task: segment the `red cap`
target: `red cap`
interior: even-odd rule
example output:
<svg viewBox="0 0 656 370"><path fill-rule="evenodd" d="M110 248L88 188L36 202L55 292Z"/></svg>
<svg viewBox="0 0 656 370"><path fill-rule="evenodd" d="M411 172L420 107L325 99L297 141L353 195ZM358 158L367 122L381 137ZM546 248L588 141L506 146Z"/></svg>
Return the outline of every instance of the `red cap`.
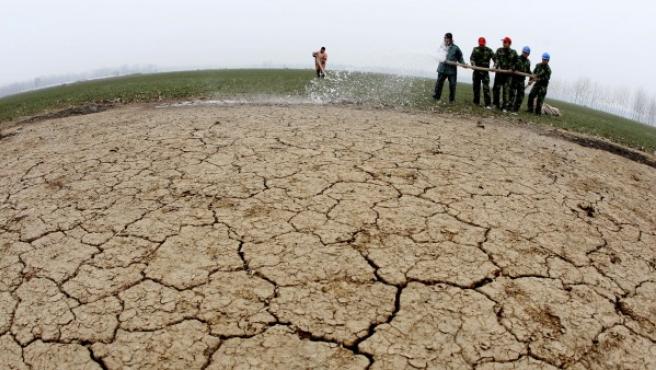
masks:
<svg viewBox="0 0 656 370"><path fill-rule="evenodd" d="M484 37L480 37L478 40L479 46L485 46L486 44L486 39Z"/></svg>
<svg viewBox="0 0 656 370"><path fill-rule="evenodd" d="M505 37L501 40L505 43L512 44L512 39L509 37L507 36Z"/></svg>

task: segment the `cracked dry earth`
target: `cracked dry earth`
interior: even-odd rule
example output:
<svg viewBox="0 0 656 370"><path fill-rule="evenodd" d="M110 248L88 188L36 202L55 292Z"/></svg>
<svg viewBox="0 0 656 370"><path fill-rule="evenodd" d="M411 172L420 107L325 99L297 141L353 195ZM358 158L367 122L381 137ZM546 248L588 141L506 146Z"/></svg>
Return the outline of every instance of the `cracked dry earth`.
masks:
<svg viewBox="0 0 656 370"><path fill-rule="evenodd" d="M247 106L156 109L134 106L86 116L57 119L24 126L0 141L0 364L9 369L215 369L233 368L412 369L652 369L656 366L656 170L608 153L496 123L483 129L467 119L330 106Z"/></svg>

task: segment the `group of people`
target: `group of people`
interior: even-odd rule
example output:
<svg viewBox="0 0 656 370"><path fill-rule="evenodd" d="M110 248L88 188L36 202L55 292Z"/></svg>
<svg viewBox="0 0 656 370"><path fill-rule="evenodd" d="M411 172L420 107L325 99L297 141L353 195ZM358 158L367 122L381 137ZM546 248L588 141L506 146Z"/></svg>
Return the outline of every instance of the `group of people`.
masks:
<svg viewBox="0 0 656 370"><path fill-rule="evenodd" d="M446 53L446 59L438 65L438 76L433 97L436 101L440 101L444 83L448 80L450 93L448 102L454 102L457 83L457 66L473 69L473 103L480 106L481 86L483 91L484 105L487 109L492 109L492 105L502 111L517 114L523 102L525 93L527 76L529 76L529 85L533 85L528 98L528 112L541 115L543 106L551 76L551 70L549 66L550 54L545 52L542 56L542 62L537 64L531 74L531 63L529 59L532 50L527 46L522 49L521 55L511 48L512 42L511 37L505 37L502 41L504 45L495 52L486 45L486 38L480 37L478 41L478 46L474 48L470 57L470 64L465 64L462 52L459 47L454 44L452 33L447 33L444 37L444 46ZM495 76L492 91L492 98L490 94L490 65L493 61Z"/></svg>
<svg viewBox="0 0 656 370"><path fill-rule="evenodd" d="M479 106L481 102L481 86L483 92L484 106L488 109L492 109L493 104L497 109L513 114L517 114L524 100L526 85L526 78L529 77L529 85L533 85L528 98L528 112L541 115L551 75L551 70L549 66L550 54L545 52L542 56L542 62L537 64L531 74L531 63L529 59L532 50L526 45L522 50L521 56L512 48L512 41L510 37L505 37L502 41L504 45L495 52L486 45L486 38L480 37L478 41L478 46L473 49L470 58L470 64L465 63L462 52L458 46L454 44L453 35L447 32L444 37L444 46L446 54L445 60L440 63L437 70L438 76L433 97L436 101L440 102L445 80L449 81L449 102L454 103L457 83L457 66L473 69L473 103ZM325 72L328 56L325 46L311 54L314 59L317 78L325 78ZM495 72L495 76L491 96L490 91L490 71ZM494 68L490 70L491 62L494 62Z"/></svg>

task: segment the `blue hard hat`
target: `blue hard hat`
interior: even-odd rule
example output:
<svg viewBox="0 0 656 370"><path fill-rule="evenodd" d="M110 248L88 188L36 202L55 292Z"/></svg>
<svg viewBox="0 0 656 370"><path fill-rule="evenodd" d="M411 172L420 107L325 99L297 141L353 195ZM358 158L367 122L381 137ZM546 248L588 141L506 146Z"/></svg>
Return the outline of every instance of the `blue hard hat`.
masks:
<svg viewBox="0 0 656 370"><path fill-rule="evenodd" d="M548 60L546 61L550 60L550 54L547 52L546 52L542 55L542 59L544 60Z"/></svg>
<svg viewBox="0 0 656 370"><path fill-rule="evenodd" d="M530 47L526 46L525 46L522 51L523 53L530 54L531 50Z"/></svg>

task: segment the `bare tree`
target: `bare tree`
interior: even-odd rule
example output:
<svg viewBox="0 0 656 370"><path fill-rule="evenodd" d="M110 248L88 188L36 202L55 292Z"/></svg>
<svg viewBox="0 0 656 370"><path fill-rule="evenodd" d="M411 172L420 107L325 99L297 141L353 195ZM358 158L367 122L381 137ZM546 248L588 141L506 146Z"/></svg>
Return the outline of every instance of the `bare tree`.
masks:
<svg viewBox="0 0 656 370"><path fill-rule="evenodd" d="M591 84L591 80L588 78L581 78L575 83L574 88L574 103L582 105L588 105L587 98L588 97Z"/></svg>
<svg viewBox="0 0 656 370"><path fill-rule="evenodd" d="M606 89L602 85L595 81L590 88L590 106L596 109L608 110L609 106L608 107L609 100L604 92Z"/></svg>
<svg viewBox="0 0 656 370"><path fill-rule="evenodd" d="M643 121L644 116L648 108L647 103L648 105L648 96L643 88L638 88L635 92L633 102L633 109L632 116L634 120L639 121Z"/></svg>
<svg viewBox="0 0 656 370"><path fill-rule="evenodd" d="M653 96L650 101L649 106L647 117L647 122L653 124L651 125L656 125L656 96Z"/></svg>
<svg viewBox="0 0 656 370"><path fill-rule="evenodd" d="M628 88L624 87L620 87L615 89L612 97L613 104L612 104L614 111L613 113L617 114L621 116L627 116L627 113L630 100L630 93Z"/></svg>

